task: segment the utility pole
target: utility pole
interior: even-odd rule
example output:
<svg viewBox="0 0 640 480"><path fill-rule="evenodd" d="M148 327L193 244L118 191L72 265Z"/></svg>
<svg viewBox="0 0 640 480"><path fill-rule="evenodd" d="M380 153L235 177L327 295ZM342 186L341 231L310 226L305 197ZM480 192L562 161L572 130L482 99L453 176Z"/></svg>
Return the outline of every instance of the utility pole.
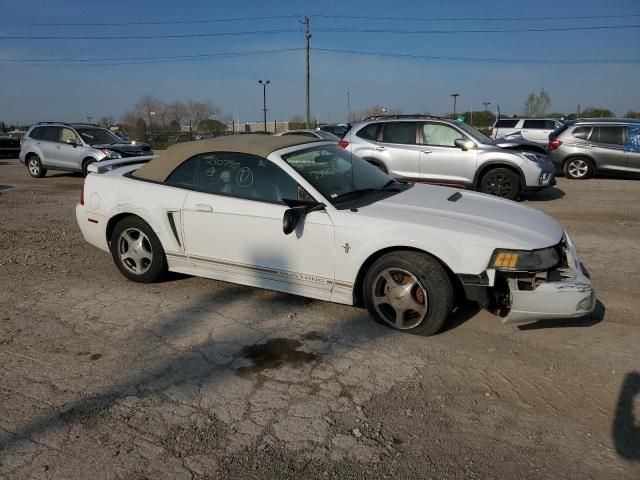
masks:
<svg viewBox="0 0 640 480"><path fill-rule="evenodd" d="M460 95L459 93L453 93L455 94L450 94L451 97L453 97L453 119L457 118L456 117L456 113L457 97L461 96Z"/></svg>
<svg viewBox="0 0 640 480"><path fill-rule="evenodd" d="M351 113L350 104L350 93L351 92L347 91L347 109L348 111L347 122L345 123L350 124L350 117Z"/></svg>
<svg viewBox="0 0 640 480"><path fill-rule="evenodd" d="M263 114L265 133L267 132L267 117L266 98L266 87L269 83L270 85L270 80L267 80L263 82L263 80L259 80L259 85L260 83L263 87Z"/></svg>
<svg viewBox="0 0 640 480"><path fill-rule="evenodd" d="M305 27L306 49L306 105L305 124L307 129L310 128L310 63L310 40L312 36L310 32L310 24L309 17L305 16L303 23Z"/></svg>
<svg viewBox="0 0 640 480"><path fill-rule="evenodd" d="M492 103L490 102L483 102L483 104L485 107L485 112L488 112L488 106Z"/></svg>

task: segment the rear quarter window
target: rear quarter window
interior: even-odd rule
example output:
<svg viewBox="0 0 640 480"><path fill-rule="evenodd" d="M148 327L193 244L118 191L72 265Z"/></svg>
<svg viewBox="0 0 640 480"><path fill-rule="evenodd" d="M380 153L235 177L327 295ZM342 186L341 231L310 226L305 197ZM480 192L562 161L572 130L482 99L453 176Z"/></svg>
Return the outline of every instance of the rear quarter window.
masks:
<svg viewBox="0 0 640 480"><path fill-rule="evenodd" d="M576 127L571 133L572 136L576 138L586 140L588 137L591 130L591 128L589 127Z"/></svg>
<svg viewBox="0 0 640 480"><path fill-rule="evenodd" d="M357 132L355 136L368 140L377 140L378 136L378 131L380 124L378 123L373 123L364 127Z"/></svg>
<svg viewBox="0 0 640 480"><path fill-rule="evenodd" d="M29 133L28 137L32 139L40 139L42 134L43 128L41 127L36 127Z"/></svg>
<svg viewBox="0 0 640 480"><path fill-rule="evenodd" d="M496 122L495 127L496 128L515 128L519 120L517 119L501 119Z"/></svg>

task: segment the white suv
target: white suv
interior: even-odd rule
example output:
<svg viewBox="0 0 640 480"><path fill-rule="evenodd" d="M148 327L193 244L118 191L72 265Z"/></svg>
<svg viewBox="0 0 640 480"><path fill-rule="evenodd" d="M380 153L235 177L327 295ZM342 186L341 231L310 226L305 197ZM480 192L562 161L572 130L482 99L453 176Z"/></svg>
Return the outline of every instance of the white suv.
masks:
<svg viewBox="0 0 640 480"><path fill-rule="evenodd" d="M554 119L524 118L519 119L515 118L505 119L496 120L492 128L491 137L495 139L509 136L515 134L521 135L525 139L540 144L547 145L549 138L549 134L564 124L558 120Z"/></svg>

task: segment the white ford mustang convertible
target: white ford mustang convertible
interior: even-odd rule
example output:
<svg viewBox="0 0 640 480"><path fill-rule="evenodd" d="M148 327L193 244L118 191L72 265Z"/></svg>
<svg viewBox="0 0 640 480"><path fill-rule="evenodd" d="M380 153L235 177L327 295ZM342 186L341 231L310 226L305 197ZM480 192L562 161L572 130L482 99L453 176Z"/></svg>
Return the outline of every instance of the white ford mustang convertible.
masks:
<svg viewBox="0 0 640 480"><path fill-rule="evenodd" d="M91 166L75 215L86 241L111 254L118 269L133 282L154 282L168 270L351 305L365 306L376 320L395 329L425 335L438 333L455 307L468 299L510 322L525 322L543 319L578 317L593 311L596 301L592 283L566 232L553 218L517 203L482 194L435 186L403 184L333 143L304 137L233 136L174 145L157 157L102 161Z"/></svg>

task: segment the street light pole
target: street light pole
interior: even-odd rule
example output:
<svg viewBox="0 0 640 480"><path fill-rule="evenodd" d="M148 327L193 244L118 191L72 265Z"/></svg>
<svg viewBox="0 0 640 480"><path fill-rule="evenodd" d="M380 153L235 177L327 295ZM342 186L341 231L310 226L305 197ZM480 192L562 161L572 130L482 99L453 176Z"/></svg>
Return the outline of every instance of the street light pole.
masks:
<svg viewBox="0 0 640 480"><path fill-rule="evenodd" d="M350 124L351 120L350 118L351 114L350 103L350 93L351 92L347 91L347 109L348 111L347 124Z"/></svg>
<svg viewBox="0 0 640 480"><path fill-rule="evenodd" d="M488 106L492 103L490 102L483 102L483 104L485 107L485 112L488 112Z"/></svg>
<svg viewBox="0 0 640 480"><path fill-rule="evenodd" d="M260 83L263 87L263 109L265 133L267 132L267 117L266 98L266 87L269 83L270 85L270 80L266 80L266 81L259 80L259 85Z"/></svg>
<svg viewBox="0 0 640 480"><path fill-rule="evenodd" d="M453 98L453 117L455 120L456 116L456 113L457 97L461 96L460 95L459 93L450 94Z"/></svg>

